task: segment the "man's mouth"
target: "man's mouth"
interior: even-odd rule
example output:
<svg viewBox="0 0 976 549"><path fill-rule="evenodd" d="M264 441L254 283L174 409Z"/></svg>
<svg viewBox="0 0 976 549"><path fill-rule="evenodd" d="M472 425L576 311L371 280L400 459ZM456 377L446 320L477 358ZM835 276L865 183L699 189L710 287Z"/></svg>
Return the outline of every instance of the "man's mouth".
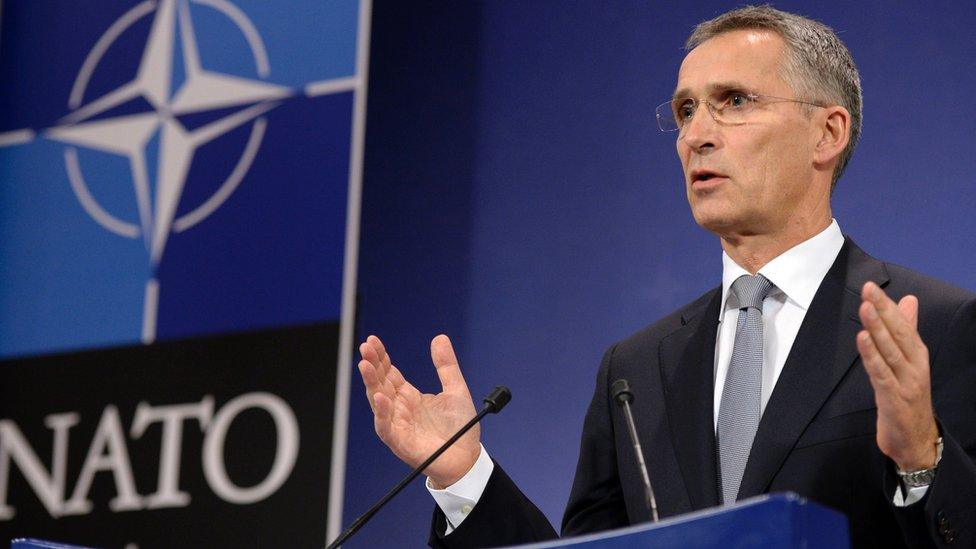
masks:
<svg viewBox="0 0 976 549"><path fill-rule="evenodd" d="M708 182L720 178L727 178L726 174L710 170L695 170L691 172L691 181L692 185L702 182Z"/></svg>

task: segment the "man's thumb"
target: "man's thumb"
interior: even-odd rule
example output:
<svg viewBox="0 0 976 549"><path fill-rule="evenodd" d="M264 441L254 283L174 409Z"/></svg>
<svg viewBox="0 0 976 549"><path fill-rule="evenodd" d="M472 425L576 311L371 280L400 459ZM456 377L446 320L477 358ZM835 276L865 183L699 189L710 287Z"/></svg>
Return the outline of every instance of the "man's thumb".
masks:
<svg viewBox="0 0 976 549"><path fill-rule="evenodd" d="M444 390L456 389L459 387L466 387L463 377L460 370L457 358L450 340L446 335L441 334L435 337L431 343L431 357Z"/></svg>

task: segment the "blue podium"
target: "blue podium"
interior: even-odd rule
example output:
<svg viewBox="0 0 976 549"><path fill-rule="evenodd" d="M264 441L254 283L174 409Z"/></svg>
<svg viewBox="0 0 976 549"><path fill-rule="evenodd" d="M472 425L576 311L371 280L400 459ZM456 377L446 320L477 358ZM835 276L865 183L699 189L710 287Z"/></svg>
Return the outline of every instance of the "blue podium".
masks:
<svg viewBox="0 0 976 549"><path fill-rule="evenodd" d="M714 508L667 519L655 524L647 524L551 542L518 546L522 549L561 548L600 549L663 548L694 548L698 549L757 548L769 549L792 548L847 549L849 542L846 516L809 501L795 494L786 493L759 496L742 501L731 506Z"/></svg>

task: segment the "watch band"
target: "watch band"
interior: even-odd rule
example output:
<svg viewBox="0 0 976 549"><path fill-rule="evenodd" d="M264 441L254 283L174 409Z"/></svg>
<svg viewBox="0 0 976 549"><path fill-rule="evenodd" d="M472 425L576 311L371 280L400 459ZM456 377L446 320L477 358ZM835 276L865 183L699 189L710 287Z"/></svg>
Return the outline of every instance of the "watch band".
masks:
<svg viewBox="0 0 976 549"><path fill-rule="evenodd" d="M938 466L941 460L943 451L943 438L939 437L936 441L936 448L937 452L935 464L930 468L913 471L903 471L899 469L896 471L906 491L911 488L928 486L931 485L935 478Z"/></svg>

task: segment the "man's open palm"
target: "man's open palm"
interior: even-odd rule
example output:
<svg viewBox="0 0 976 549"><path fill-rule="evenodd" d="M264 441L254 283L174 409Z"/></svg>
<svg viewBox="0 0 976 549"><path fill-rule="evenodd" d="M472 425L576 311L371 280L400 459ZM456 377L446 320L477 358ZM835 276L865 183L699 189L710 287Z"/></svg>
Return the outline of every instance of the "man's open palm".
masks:
<svg viewBox="0 0 976 549"><path fill-rule="evenodd" d="M394 454L412 468L421 463L477 413L449 338L440 334L431 341L431 356L442 386L442 392L435 394L423 394L407 381L392 361L380 339L371 335L360 346L361 360L358 367L366 388L366 394L374 414L374 427L381 440L392 450ZM424 471L438 489L458 481L475 464L480 452L480 428L476 425Z"/></svg>

